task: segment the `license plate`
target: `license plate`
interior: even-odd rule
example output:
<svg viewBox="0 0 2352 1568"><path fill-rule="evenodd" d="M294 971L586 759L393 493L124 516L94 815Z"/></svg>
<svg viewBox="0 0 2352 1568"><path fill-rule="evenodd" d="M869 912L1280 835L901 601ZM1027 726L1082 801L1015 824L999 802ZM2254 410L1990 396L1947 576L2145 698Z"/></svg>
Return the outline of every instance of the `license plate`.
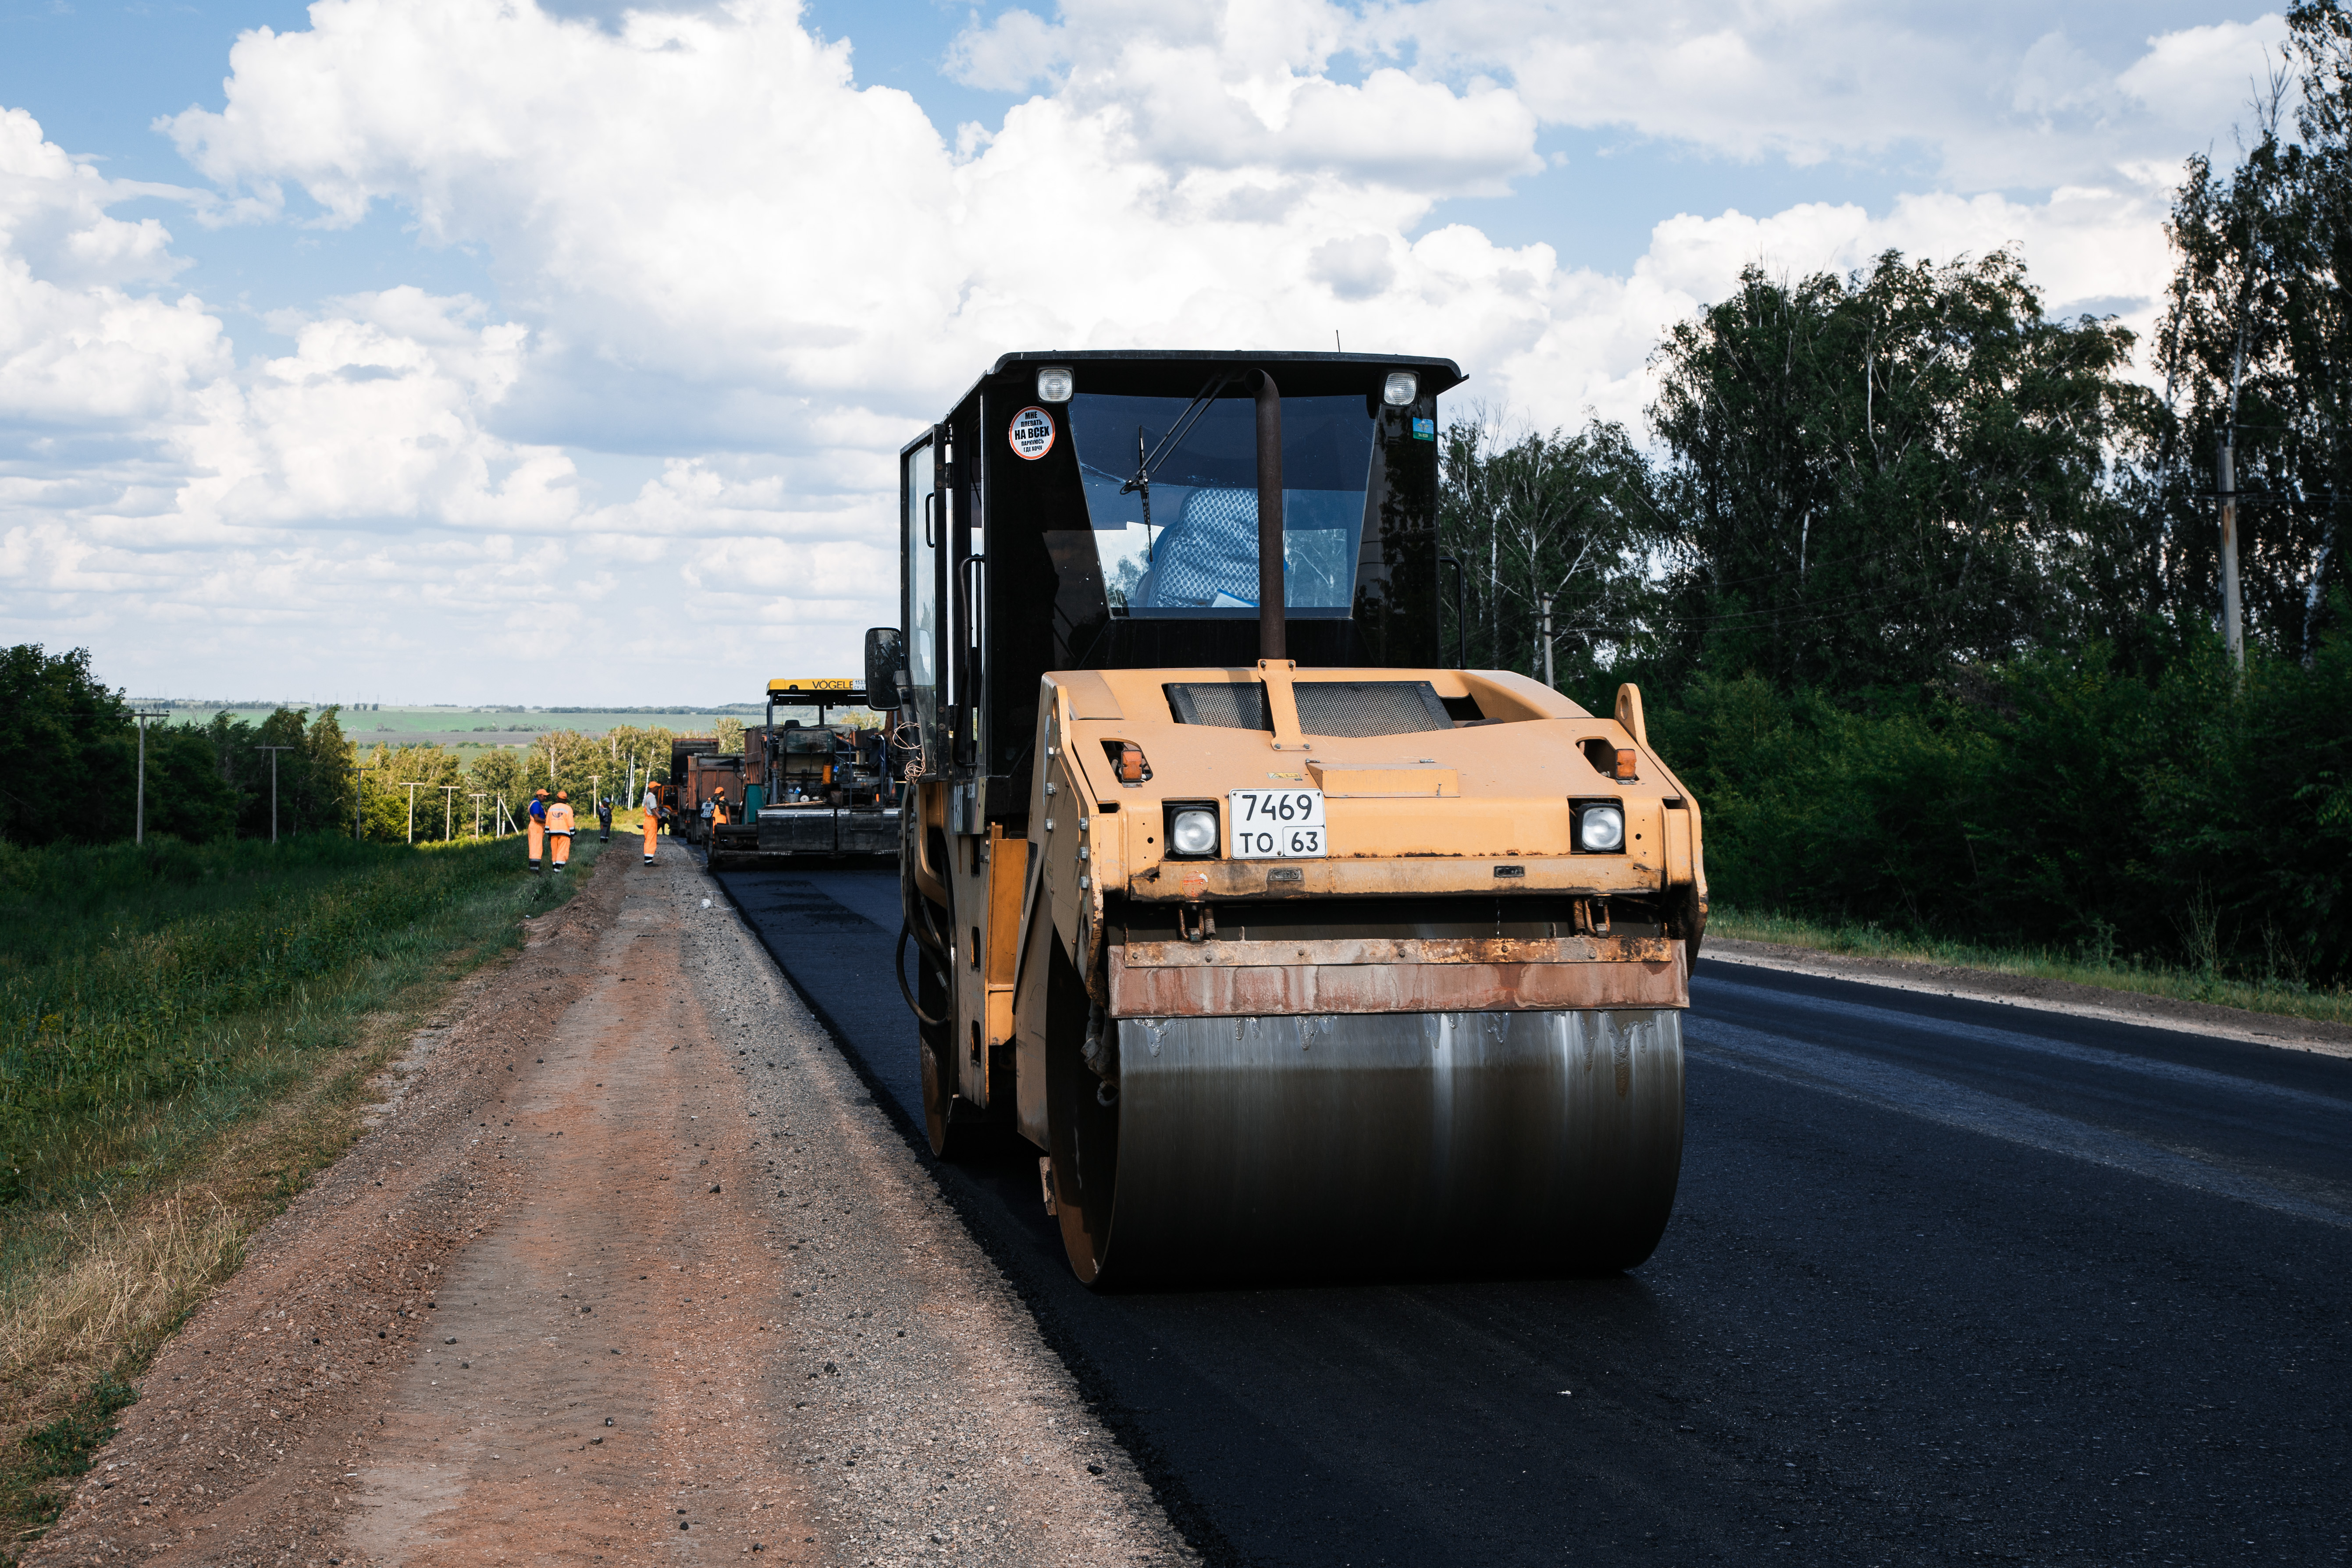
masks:
<svg viewBox="0 0 2352 1568"><path fill-rule="evenodd" d="M1324 795L1319 789L1248 789L1231 791L1229 813L1229 857L1239 859L1321 858L1327 855Z"/></svg>

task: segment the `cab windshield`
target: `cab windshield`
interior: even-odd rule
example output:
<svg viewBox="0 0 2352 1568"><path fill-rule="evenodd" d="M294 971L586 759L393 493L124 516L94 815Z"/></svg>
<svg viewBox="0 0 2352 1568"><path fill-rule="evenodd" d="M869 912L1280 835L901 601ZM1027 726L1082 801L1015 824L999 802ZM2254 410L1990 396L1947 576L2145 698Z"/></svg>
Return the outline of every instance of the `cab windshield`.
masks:
<svg viewBox="0 0 2352 1568"><path fill-rule="evenodd" d="M1237 393L1213 400L1165 451L1160 443L1187 410L1187 398L1080 394L1073 399L1069 419L1095 542L1113 616L1247 616L1255 614L1259 596L1255 400ZM1344 616L1350 611L1375 431L1373 411L1362 395L1282 398L1285 603L1287 612ZM1129 489L1145 454L1154 454L1147 485Z"/></svg>

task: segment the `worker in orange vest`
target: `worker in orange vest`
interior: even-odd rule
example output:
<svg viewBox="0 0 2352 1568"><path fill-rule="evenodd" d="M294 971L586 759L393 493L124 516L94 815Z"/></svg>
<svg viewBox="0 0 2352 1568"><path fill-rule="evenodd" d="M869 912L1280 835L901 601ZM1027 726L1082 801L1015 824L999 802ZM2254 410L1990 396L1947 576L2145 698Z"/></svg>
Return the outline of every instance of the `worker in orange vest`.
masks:
<svg viewBox="0 0 2352 1568"><path fill-rule="evenodd" d="M728 805L725 787L721 784L715 789L711 823L713 826L725 825L729 820L727 813Z"/></svg>
<svg viewBox="0 0 2352 1568"><path fill-rule="evenodd" d="M567 868L575 826L573 810L568 802L568 792L559 792L554 804L548 808L548 831L553 868L560 871Z"/></svg>
<svg viewBox="0 0 2352 1568"><path fill-rule="evenodd" d="M658 788L649 779L642 805L642 820L645 862L648 867L655 863L656 852L656 835L660 820L661 806Z"/></svg>
<svg viewBox="0 0 2352 1568"><path fill-rule="evenodd" d="M529 867L535 872L541 870L545 833L546 807L546 790L534 791L534 796L527 810Z"/></svg>

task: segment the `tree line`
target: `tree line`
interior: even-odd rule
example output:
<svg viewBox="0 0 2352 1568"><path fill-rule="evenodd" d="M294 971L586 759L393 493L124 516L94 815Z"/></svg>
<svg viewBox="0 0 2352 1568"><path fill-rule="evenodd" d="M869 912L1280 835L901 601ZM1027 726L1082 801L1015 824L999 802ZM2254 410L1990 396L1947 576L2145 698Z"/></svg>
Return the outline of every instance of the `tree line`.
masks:
<svg viewBox="0 0 2352 1568"><path fill-rule="evenodd" d="M466 762L453 750L434 744L357 743L342 732L338 709L279 709L256 721L220 712L203 724L149 720L144 730L145 832L189 841L331 834L383 841L430 843L474 836L500 830L499 806L518 820L535 789L569 792L583 821L593 821L594 792L601 790L625 809L627 787L667 774L674 732L662 726L622 725L598 736L561 730L535 737L528 748L488 748ZM130 703L93 678L86 648L57 654L27 643L0 652L0 839L23 845L120 842L136 832L142 733Z"/></svg>
<svg viewBox="0 0 2352 1568"><path fill-rule="evenodd" d="M2294 984L2344 984L2352 965L2352 620L2342 531L2352 474L2352 21L2336 0L2293 7L2287 46L2234 167L2190 158L2168 222L2177 267L2147 357L2157 385L2133 374L2134 336L2110 318L2053 319L2017 254L1931 261L1889 251L1855 273L1783 278L1750 267L1733 293L1672 329L1653 355L1657 389L1641 437L1613 422L1546 434L1479 409L1444 433L1441 548L1465 567L1462 635L1474 665L1545 674L1547 605L1555 682L1602 712L1618 680L1643 684L1654 738L1706 810L1708 867L1717 897L1744 907L2175 963ZM2233 455L2245 652L2242 671L2223 649L2218 495L2222 447Z"/></svg>

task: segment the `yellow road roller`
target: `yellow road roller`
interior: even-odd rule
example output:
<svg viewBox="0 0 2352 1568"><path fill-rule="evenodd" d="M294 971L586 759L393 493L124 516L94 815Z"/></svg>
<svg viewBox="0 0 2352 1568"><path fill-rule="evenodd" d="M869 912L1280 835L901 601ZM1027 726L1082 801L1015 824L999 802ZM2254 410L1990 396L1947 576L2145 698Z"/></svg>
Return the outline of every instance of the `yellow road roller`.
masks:
<svg viewBox="0 0 2352 1568"><path fill-rule="evenodd" d="M1464 378L1450 360L1355 354L1092 352L1006 354L901 455L902 626L867 633L868 692L897 694L911 785L902 815L900 981L917 1015L929 1138L940 1155L1014 1131L1039 1148L1041 1191L1087 1283L1625 1269L1651 1255L1669 1218L1682 1155L1682 1014L1706 912L1698 806L1647 743L1639 691L1624 686L1604 717L1519 674L1447 666L1438 529L1437 398Z"/></svg>

